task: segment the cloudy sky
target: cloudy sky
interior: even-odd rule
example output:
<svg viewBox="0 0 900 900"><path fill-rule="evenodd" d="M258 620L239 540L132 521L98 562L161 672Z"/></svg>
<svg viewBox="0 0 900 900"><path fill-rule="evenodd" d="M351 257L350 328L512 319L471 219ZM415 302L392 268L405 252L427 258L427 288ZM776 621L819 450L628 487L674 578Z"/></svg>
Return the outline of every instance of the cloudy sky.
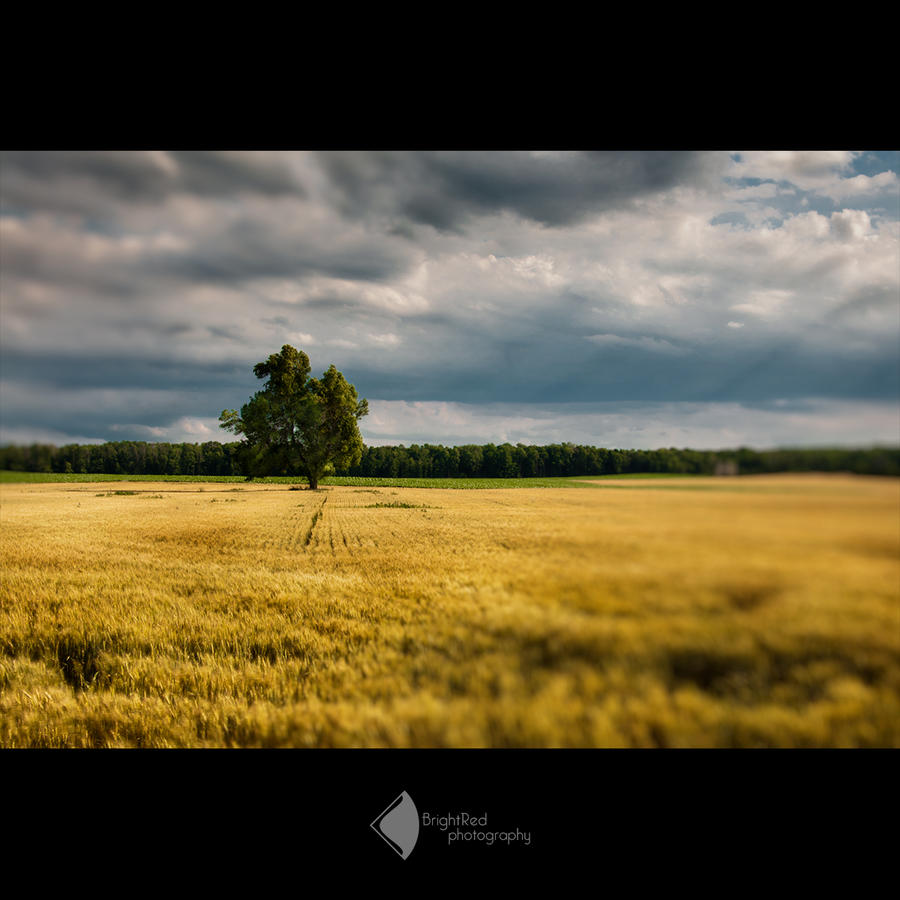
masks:
<svg viewBox="0 0 900 900"><path fill-rule="evenodd" d="M575 443L644 448L900 443L900 152L811 152L209 152L14 152L0 154L0 442L138 440L230 440L216 419L223 408L241 406L259 386L251 367L287 342L309 353L315 375L334 363L369 401L370 415L360 423L366 443Z"/></svg>

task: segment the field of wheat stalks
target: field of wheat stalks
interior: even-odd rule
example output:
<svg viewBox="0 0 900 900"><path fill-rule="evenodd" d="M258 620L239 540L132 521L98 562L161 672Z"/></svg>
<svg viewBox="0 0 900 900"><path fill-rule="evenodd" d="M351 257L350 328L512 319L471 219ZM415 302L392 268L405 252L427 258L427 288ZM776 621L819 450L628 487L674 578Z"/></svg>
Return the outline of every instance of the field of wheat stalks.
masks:
<svg viewBox="0 0 900 900"><path fill-rule="evenodd" d="M857 476L784 476L604 482L572 487L481 490L332 486L309 492L283 484L109 482L0 485L0 747L900 747L900 480Z"/></svg>

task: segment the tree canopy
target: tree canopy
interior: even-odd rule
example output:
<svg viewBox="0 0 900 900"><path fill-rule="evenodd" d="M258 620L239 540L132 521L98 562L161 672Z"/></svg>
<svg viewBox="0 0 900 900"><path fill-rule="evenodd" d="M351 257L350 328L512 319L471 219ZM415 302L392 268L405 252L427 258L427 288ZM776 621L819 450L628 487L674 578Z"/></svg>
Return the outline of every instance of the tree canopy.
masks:
<svg viewBox="0 0 900 900"><path fill-rule="evenodd" d="M357 422L368 413L368 401L358 399L357 391L332 364L320 379L310 377L311 368L307 354L285 344L280 352L255 365L253 371L257 378L269 380L263 390L257 392L239 411L226 408L219 417L221 427L245 438L248 470L252 475L306 474L311 489L316 489L320 478L333 468L344 469L355 465L360 461L364 447Z"/></svg>
<svg viewBox="0 0 900 900"><path fill-rule="evenodd" d="M733 463L741 475L793 471L851 472L868 475L900 477L900 447L844 448L790 448L760 451L747 448L712 451L669 448L654 450L614 449L568 444L542 445L454 445L366 446L357 464L335 467L335 475L368 478L447 478L498 477L512 459L515 477L604 475L626 473L714 474L725 468L720 463ZM94 444L0 446L0 470L31 473L205 476L236 476L248 474L246 442L173 443L134 441L122 441Z"/></svg>

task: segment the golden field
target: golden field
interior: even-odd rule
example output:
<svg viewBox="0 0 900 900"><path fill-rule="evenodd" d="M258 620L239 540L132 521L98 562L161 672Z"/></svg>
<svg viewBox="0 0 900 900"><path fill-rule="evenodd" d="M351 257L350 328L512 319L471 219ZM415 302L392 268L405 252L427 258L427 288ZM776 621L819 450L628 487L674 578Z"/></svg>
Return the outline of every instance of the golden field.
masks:
<svg viewBox="0 0 900 900"><path fill-rule="evenodd" d="M0 747L900 747L900 479L853 476L779 476L611 481L574 487L482 490L326 487L314 492L279 484L123 483L0 484Z"/></svg>

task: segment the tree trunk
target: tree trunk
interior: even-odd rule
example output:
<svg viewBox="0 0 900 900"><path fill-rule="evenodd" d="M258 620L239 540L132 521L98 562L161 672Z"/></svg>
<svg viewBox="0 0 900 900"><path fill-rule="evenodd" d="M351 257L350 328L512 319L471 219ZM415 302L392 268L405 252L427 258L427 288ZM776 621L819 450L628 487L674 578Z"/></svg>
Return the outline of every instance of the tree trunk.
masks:
<svg viewBox="0 0 900 900"><path fill-rule="evenodd" d="M318 490L318 476L314 474L310 473L309 475L308 473L309 487L310 490Z"/></svg>

